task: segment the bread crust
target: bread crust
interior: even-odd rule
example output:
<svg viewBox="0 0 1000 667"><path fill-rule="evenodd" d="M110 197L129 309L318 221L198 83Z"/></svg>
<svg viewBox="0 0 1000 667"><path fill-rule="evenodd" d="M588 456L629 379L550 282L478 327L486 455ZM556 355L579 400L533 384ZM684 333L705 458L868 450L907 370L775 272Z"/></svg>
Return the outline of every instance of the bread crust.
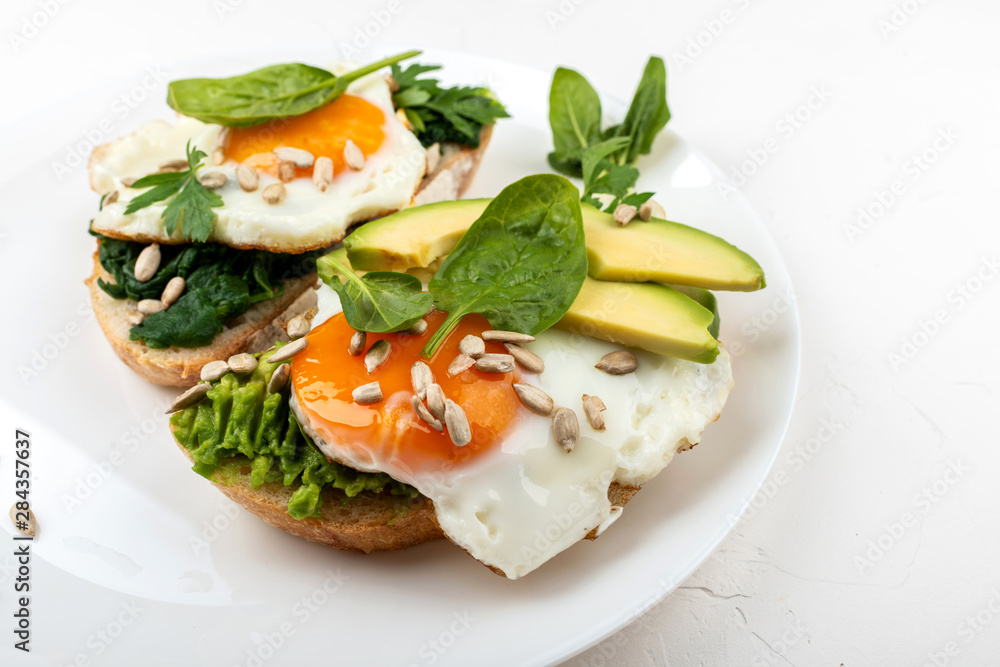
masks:
<svg viewBox="0 0 1000 667"><path fill-rule="evenodd" d="M287 514L288 501L295 487L285 487L278 483L265 483L256 488L249 485L249 467L248 463L238 477L227 482L213 481L214 485L231 500L273 526L293 535L342 550L364 553L400 550L425 542L446 538L438 523L432 501L422 495L412 500L385 493L362 493L343 504L344 493L330 489L323 491L322 518L295 519ZM607 495L613 506L624 506L641 488L612 482ZM192 460L190 453L179 441L178 446L188 459ZM591 540L597 538L596 529L586 536ZM501 576L500 571L489 568Z"/></svg>
<svg viewBox="0 0 1000 667"><path fill-rule="evenodd" d="M180 387L192 386L199 381L201 369L205 364L218 359L227 359L234 354L264 350L282 337L285 332L277 325L298 314L309 311L315 304L315 293L311 288L316 282L316 272L297 279L283 281L285 289L281 296L254 305L245 313L227 322L224 331L216 336L211 345L198 348L179 348L151 349L140 341L129 340L129 314L136 311L136 303L130 299L115 299L98 287L97 278L113 283L113 277L103 269L95 251L93 274L84 281L90 291L91 299L97 320L117 356L138 374L152 383Z"/></svg>

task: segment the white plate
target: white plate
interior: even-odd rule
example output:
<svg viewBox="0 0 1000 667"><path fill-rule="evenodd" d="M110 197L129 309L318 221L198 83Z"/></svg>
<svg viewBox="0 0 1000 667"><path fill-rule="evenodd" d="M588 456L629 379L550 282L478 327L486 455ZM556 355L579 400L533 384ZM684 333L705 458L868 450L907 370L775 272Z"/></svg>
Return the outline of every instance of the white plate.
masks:
<svg viewBox="0 0 1000 667"><path fill-rule="evenodd" d="M642 188L655 190L669 217L718 234L752 254L766 270L768 289L754 294L721 294L722 339L735 354L736 386L721 420L707 429L701 446L681 456L630 503L622 518L598 542L578 544L521 581L511 582L496 576L445 541L368 557L342 553L288 536L233 507L191 470L168 434L162 408L176 392L146 384L117 360L92 317L83 280L90 272L94 243L84 230L98 204L81 165L58 177L69 150L85 154L87 137L123 134L151 117L170 117L163 100L165 82L155 82L133 109L113 105L123 93L142 89L142 75L51 111L43 125L52 132L7 129L16 146L4 159L26 167L1 185L0 267L8 325L2 335L8 374L0 392L5 434L18 427L32 432L32 503L42 528L34 548L36 568L47 575L35 587L36 657L67 665L80 655L109 664L151 664L150 646L162 664L219 665L290 664L324 655L341 664L416 665L547 665L563 660L621 628L681 583L723 540L763 481L782 443L795 395L799 358L798 317L786 267L767 231L739 194L723 197L717 188L722 173L691 145L667 130L640 164ZM545 159L551 140L546 118L549 74L494 60L446 52L429 52L421 60L444 63L447 81L489 83L515 117L499 124L470 196L488 196L525 174L549 171ZM171 66L168 77L236 73L269 62L256 56ZM0 466L0 492L13 479L9 439ZM301 59L322 64L322 55L307 53ZM607 100L606 107L621 114L622 104ZM37 376L20 377L33 363ZM0 566L0 583L10 576ZM138 613L121 603L138 603Z"/></svg>

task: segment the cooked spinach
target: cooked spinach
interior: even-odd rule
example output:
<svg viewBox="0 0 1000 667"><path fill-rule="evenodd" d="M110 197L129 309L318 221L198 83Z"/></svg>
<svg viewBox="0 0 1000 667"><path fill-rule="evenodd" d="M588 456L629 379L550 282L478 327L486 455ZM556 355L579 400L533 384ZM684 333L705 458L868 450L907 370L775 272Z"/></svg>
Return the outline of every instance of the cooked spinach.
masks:
<svg viewBox="0 0 1000 667"><path fill-rule="evenodd" d="M398 88L393 97L394 107L403 110L414 129L414 133L425 147L436 143L451 142L478 148L482 126L494 123L497 119L509 117L509 113L488 88L459 86L448 88L441 87L439 80L432 78L419 78L424 74L440 69L439 65L412 64L405 69L393 64L391 71Z"/></svg>
<svg viewBox="0 0 1000 667"><path fill-rule="evenodd" d="M601 130L601 105L596 92L585 78L573 70L559 68L554 75L549 96L549 117L555 150L548 155L549 164L559 172L572 176L582 177L584 182L583 202L602 208L600 194L611 195L611 200L603 209L610 212L622 203L639 206L651 197L653 193L637 193L633 191L639 175L634 165L639 156L650 152L654 139L670 119L670 112L666 100L666 70L662 59L652 56L648 61L623 123Z"/></svg>
<svg viewBox="0 0 1000 667"><path fill-rule="evenodd" d="M483 314L494 328L534 334L551 327L565 314L577 296L587 275L587 258L578 190L566 179L555 175L543 174L523 178L501 191L464 235L431 280L429 287L438 308L449 313L447 319L430 339L422 354L429 358L464 316L471 313Z"/></svg>
<svg viewBox="0 0 1000 667"><path fill-rule="evenodd" d="M208 345L223 328L225 321L243 313L256 303L280 296L283 292L283 280L301 277L315 270L316 260L323 250L297 255L271 253L259 250L238 250L224 245L207 243L161 246L162 259L156 274L147 282L139 282L134 275L135 262L145 244L99 236L99 262L114 279L114 284L98 279L98 286L115 299L158 299L168 281L176 275L185 278L186 286L183 295L168 309L152 315L130 330L130 339L142 341L151 348L179 347L190 348Z"/></svg>
<svg viewBox="0 0 1000 667"><path fill-rule="evenodd" d="M154 203L173 197L161 215L166 233L171 236L178 227L186 239L201 242L206 241L211 233L213 223L217 216L211 209L223 205L223 200L218 194L203 186L197 179L197 172L206 153L196 148L192 149L190 140L185 148L189 168L178 172L158 173L149 175L139 179L129 187L136 189L152 188L132 199L124 212L129 215ZM102 196L101 207L104 201Z"/></svg>
<svg viewBox="0 0 1000 667"><path fill-rule="evenodd" d="M197 78L174 81L169 84L167 103L178 112L208 123L215 123L231 127L249 127L275 119L304 114L332 102L345 92L350 83L382 68L418 55L420 51L409 51L371 64L340 76L323 69L298 63L279 64L262 68L242 75L225 78Z"/></svg>
<svg viewBox="0 0 1000 667"><path fill-rule="evenodd" d="M367 272L361 277L351 269L345 252L337 251L321 258L316 262L320 278L338 293L346 321L353 328L358 331L381 333L400 331L411 327L427 313L433 302L431 294L422 291L422 282L411 274L386 271Z"/></svg>

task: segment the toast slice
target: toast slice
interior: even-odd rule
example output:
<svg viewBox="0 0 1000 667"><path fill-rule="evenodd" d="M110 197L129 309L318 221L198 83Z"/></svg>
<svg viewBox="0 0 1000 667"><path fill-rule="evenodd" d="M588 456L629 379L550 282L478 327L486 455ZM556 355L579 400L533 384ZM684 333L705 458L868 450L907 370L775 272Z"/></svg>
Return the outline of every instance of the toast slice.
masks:
<svg viewBox="0 0 1000 667"><path fill-rule="evenodd" d="M150 349L143 342L129 340L129 314L135 311L136 303L127 299L115 300L98 287L97 278L114 281L100 265L95 252L93 273L85 282L90 289L92 304L101 327L118 357L143 378L152 383L180 387L192 386L199 381L201 369L205 364L240 353L261 351L271 346L277 340L287 340L283 326L290 317L309 311L315 304L315 295L310 288L318 278L315 272L294 280L284 281L285 290L281 297L257 304L245 313L229 322L222 333L216 336L211 345L199 348L182 348ZM479 147L475 148L446 145L436 166L425 175L413 200L414 205L459 198L471 184L491 138L492 126L487 124L482 130Z"/></svg>
<svg viewBox="0 0 1000 667"><path fill-rule="evenodd" d="M327 489L322 492L321 518L293 519L287 512L288 502L296 487L267 482L255 488L250 485L250 466L247 460L232 459L228 464L219 468L212 483L231 500L273 526L298 537L344 550L364 553L399 550L445 537L438 523L432 501L422 495L412 500L387 493L362 493L342 503L346 496L339 490ZM612 505L622 507L639 491L640 487L626 486L613 481L607 494ZM184 446L176 443L190 461L191 455ZM595 528L586 538L593 540L598 536Z"/></svg>
<svg viewBox="0 0 1000 667"><path fill-rule="evenodd" d="M136 311L136 302L130 299L115 299L102 290L97 283L98 277L107 282L113 282L113 277L102 268L95 251L93 273L85 282L90 290L92 304L98 322L117 356L143 378L156 384L184 387L194 385L199 381L201 369L205 364L218 359L227 359L234 354L260 351L268 348L277 340L287 340L281 324L295 315L309 311L316 303L315 292L312 288L317 280L315 272L297 279L283 281L284 291L281 296L256 304L243 314L227 322L224 331L215 337L211 345L198 348L171 347L162 349L149 348L142 342L129 340L129 316Z"/></svg>

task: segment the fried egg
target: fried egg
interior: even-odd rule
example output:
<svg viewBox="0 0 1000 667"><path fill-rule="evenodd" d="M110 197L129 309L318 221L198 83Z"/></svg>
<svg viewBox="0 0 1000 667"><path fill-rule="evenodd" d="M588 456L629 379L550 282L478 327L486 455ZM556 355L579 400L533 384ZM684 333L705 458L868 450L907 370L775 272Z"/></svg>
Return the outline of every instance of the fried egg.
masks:
<svg viewBox="0 0 1000 667"><path fill-rule="evenodd" d="M426 170L426 152L414 134L396 117L387 81L377 72L355 81L339 99L308 113L242 129L229 129L182 116L174 123L155 121L145 124L137 132L95 149L90 162L91 186L100 193L119 192L118 201L104 206L94 219L93 230L111 236L145 241L184 242L180 229L170 236L165 232L161 218L168 201L157 203L130 214L124 214L130 200L146 191L125 187L129 181L156 172L164 163L185 158L188 141L208 154L198 175L216 171L226 174L228 183L215 191L224 199L209 239L236 247L254 247L279 252L299 252L329 245L341 239L350 225L409 206ZM324 192L312 181L313 168L296 168L294 179L284 184L287 196L278 204L265 203L262 193L267 186L278 182L278 158L272 149L283 147L300 148L317 157L328 156L334 164L334 178ZM252 166L259 175L259 186L252 192L242 190L235 172L240 164ZM366 158L363 169L354 172L345 165L344 145L351 139ZM213 165L213 150L222 147L224 163ZM347 65L333 68L336 73L354 69Z"/></svg>
<svg viewBox="0 0 1000 667"><path fill-rule="evenodd" d="M484 373L471 368L452 378L446 372L462 338L492 328L478 315L465 317L428 362L445 395L463 408L472 428L472 441L464 447L454 447L447 432L438 432L418 417L413 408L410 369L430 336L445 319L445 313L433 312L425 318L429 325L425 334L367 334L368 347L383 338L391 341L389 360L369 374L363 356L351 357L347 351L353 331L346 323L336 293L324 284L318 290L319 310L305 350L292 359L292 406L302 426L326 456L361 471L383 472L414 487L432 501L439 524L447 537L478 560L516 580L596 530L602 531L622 513L607 498L611 482L639 487L666 467L676 452L698 442L705 427L719 416L733 384L729 355L722 349L715 363L704 365L636 350L639 366L631 375L611 376L593 367L602 356L620 347L588 337L550 329L526 346L545 360L545 370L537 376L518 367L511 373ZM512 386L518 382L536 385L551 396L557 406L570 407L579 415L581 438L568 454L555 441L551 418L536 415L521 404ZM582 414L583 393L599 396L605 404L605 430L594 430ZM351 397L356 386L379 381L384 401L360 406ZM506 352L500 343L487 343L487 352Z"/></svg>

